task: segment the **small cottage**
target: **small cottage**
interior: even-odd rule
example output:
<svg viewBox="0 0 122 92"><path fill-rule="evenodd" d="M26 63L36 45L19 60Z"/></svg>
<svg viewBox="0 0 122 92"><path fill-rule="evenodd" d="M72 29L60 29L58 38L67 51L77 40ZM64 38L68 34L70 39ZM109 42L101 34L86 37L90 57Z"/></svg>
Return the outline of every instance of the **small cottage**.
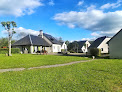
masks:
<svg viewBox="0 0 122 92"><path fill-rule="evenodd" d="M90 45L88 49L89 49L89 52L91 48L96 48L101 49L101 53L108 53L108 46L107 42L111 39L109 37L105 36L98 38Z"/></svg>

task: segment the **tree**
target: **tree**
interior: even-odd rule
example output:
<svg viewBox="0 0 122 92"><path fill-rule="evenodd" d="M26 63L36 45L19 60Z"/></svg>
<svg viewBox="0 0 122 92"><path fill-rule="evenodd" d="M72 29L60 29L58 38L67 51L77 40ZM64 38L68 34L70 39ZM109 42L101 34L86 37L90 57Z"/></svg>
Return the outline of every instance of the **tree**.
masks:
<svg viewBox="0 0 122 92"><path fill-rule="evenodd" d="M3 47L8 47L8 38L0 38L0 48ZM12 40L11 43L13 44L15 41L16 40Z"/></svg>
<svg viewBox="0 0 122 92"><path fill-rule="evenodd" d="M71 50L78 53L78 49L79 45L78 45L77 41L75 41L73 42L68 44L68 50Z"/></svg>
<svg viewBox="0 0 122 92"><path fill-rule="evenodd" d="M7 22L1 22L3 28L4 26L5 29L8 33L8 43L9 51L8 56L12 56L11 53L11 41L13 34L17 33L14 31L15 26L16 27L17 27L16 22L12 21L11 22L9 21ZM13 28L11 30L11 25Z"/></svg>
<svg viewBox="0 0 122 92"><path fill-rule="evenodd" d="M73 43L73 47L74 51L76 51L78 54L78 49L79 45L78 45L77 41L74 41Z"/></svg>
<svg viewBox="0 0 122 92"><path fill-rule="evenodd" d="M63 42L62 38L60 36L58 39L59 42Z"/></svg>
<svg viewBox="0 0 122 92"><path fill-rule="evenodd" d="M68 46L70 42L68 40L65 42L67 46Z"/></svg>

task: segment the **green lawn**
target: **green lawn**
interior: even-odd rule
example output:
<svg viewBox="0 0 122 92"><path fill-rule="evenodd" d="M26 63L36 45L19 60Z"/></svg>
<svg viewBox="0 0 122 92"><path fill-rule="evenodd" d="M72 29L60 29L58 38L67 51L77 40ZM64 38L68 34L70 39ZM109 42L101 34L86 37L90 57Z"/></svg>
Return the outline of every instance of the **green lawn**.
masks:
<svg viewBox="0 0 122 92"><path fill-rule="evenodd" d="M102 60L97 60L89 62L87 62L65 66L53 68L43 69L25 70L26 71L12 72L0 73L0 92L8 92L6 91L13 92L88 92L122 92L122 60L116 60L100 59Z"/></svg>
<svg viewBox="0 0 122 92"><path fill-rule="evenodd" d="M12 57L8 57L3 54L0 54L0 69L9 68L18 68L22 67L26 68L40 66L44 65L48 65L59 64L66 63L74 61L87 60L89 59L87 58L80 57L76 57L74 56L75 57L69 56L62 56L46 55L38 55L24 54L20 55L22 54L13 54L13 55Z"/></svg>

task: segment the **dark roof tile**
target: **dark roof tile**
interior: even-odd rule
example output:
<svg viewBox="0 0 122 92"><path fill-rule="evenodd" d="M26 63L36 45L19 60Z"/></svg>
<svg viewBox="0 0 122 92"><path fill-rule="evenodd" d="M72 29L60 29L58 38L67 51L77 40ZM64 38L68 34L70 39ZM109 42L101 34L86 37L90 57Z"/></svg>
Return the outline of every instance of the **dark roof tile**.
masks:
<svg viewBox="0 0 122 92"><path fill-rule="evenodd" d="M80 49L84 46L86 41L79 41L77 42L79 46L77 47Z"/></svg>
<svg viewBox="0 0 122 92"><path fill-rule="evenodd" d="M105 38L108 38L105 36L103 37L97 38L90 46L89 48L96 48L102 43Z"/></svg>
<svg viewBox="0 0 122 92"><path fill-rule="evenodd" d="M25 46L29 45L30 47L30 45L43 46L49 46L51 45L42 38L37 36L31 35L27 35L27 36L19 40L13 44L11 45L14 46Z"/></svg>
<svg viewBox="0 0 122 92"><path fill-rule="evenodd" d="M61 46L61 43L52 36L48 34L43 33L44 36L50 41L54 44L60 44Z"/></svg>

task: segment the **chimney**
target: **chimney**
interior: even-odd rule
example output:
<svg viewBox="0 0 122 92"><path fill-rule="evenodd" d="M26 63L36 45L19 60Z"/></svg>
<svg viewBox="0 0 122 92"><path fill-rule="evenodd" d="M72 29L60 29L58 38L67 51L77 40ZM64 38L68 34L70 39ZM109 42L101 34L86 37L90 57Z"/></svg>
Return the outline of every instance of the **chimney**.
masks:
<svg viewBox="0 0 122 92"><path fill-rule="evenodd" d="M40 30L40 33L39 35L42 39L43 37L43 30Z"/></svg>

